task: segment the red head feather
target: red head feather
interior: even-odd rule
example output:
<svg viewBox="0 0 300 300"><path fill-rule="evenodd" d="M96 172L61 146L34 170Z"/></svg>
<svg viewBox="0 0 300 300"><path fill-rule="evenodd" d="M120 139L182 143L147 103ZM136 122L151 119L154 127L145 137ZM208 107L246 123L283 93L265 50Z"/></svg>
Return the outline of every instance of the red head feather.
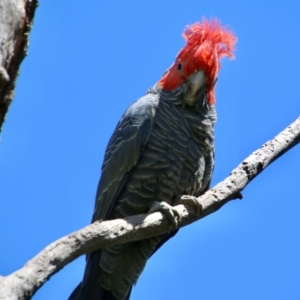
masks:
<svg viewBox="0 0 300 300"><path fill-rule="evenodd" d="M215 102L213 89L220 67L220 60L224 57L228 56L230 59L234 58L233 51L237 39L231 31L227 28L222 26L217 19L213 19L210 21L204 18L202 23L197 23L187 26L183 33L183 36L186 41L186 45L178 54L175 62L158 83L166 90L172 90L177 87L186 80L187 77L197 71L202 70L207 78L206 82L208 89L208 101L211 105ZM181 68L178 68L179 63Z"/></svg>

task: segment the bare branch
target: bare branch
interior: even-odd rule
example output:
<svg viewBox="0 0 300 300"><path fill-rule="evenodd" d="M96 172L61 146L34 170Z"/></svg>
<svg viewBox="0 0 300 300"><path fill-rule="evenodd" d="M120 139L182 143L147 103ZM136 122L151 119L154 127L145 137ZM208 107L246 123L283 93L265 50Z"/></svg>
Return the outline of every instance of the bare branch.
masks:
<svg viewBox="0 0 300 300"><path fill-rule="evenodd" d="M0 277L0 300L15 299L29 299L50 277L79 256L110 245L118 244L147 238L171 231L174 229L164 215L159 212L148 214L134 216L123 219L119 219L102 222L98 221L82 229L60 239L51 244L43 250L35 257L24 265L26 266L6 277ZM200 197L197 200L202 207L200 215L196 214L194 207L187 205L178 205L176 208L179 214L178 227L183 227L216 211L222 206L233 199L242 198L241 191L245 188L247 184L266 168L270 164L294 146L300 142L300 117L298 119L273 139L264 144L261 148L254 152L248 157L235 169L231 172L230 176Z"/></svg>
<svg viewBox="0 0 300 300"><path fill-rule="evenodd" d="M6 113L11 102L12 101L14 88L20 65L27 53L28 41L28 37L31 27L35 10L37 6L37 0L1 0L0 7L0 87L0 131L4 121Z"/></svg>

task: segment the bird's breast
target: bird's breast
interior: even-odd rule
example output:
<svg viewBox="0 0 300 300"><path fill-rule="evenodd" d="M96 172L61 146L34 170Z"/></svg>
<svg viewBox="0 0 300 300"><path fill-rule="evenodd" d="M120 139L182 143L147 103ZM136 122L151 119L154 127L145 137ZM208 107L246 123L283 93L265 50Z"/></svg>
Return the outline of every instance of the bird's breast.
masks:
<svg viewBox="0 0 300 300"><path fill-rule="evenodd" d="M213 135L209 126L204 121L200 114L194 111L190 111L166 102L161 101L156 111L150 135L140 158L136 166L132 170L130 179L121 194L119 204L116 210L116 217L123 217L136 214L147 213L153 202L154 201L164 201L170 204L176 196L184 194L194 194L201 190L202 184L202 180L206 165L206 157L213 142Z"/></svg>

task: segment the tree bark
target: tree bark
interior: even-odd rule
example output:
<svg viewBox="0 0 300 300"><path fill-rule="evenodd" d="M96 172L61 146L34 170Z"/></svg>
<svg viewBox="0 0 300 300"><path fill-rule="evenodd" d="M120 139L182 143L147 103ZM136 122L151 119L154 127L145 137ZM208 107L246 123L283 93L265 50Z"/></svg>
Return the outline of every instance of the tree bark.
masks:
<svg viewBox="0 0 300 300"><path fill-rule="evenodd" d="M0 132L2 127L5 117L14 95L14 90L17 76L18 76L20 65L27 53L28 43L28 38L36 8L38 4L37 0L1 0L0 3L0 80Z"/></svg>
<svg viewBox="0 0 300 300"><path fill-rule="evenodd" d="M174 228L170 223L165 215L159 212L134 216L123 219L118 219L104 222L98 221L86 227L60 239L54 242L48 246L32 259L26 263L24 267L8 276L0 278L0 300L25 299L30 299L37 290L53 275L70 262L82 255L110 245L114 245L147 238L174 230ZM178 228L185 226L210 214L216 211L231 200L242 198L241 192L247 185L252 180L274 161L297 144L300 142L300 118L299 118L273 139L267 142L254 152L235 168L228 177L203 195L197 198L198 207L187 205L177 205L176 209L178 213Z"/></svg>

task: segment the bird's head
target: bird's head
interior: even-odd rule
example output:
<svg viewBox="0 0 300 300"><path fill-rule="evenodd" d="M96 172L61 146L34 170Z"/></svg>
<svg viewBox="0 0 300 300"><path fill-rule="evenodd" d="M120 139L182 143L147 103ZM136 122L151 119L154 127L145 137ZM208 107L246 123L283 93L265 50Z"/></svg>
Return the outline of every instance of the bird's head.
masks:
<svg viewBox="0 0 300 300"><path fill-rule="evenodd" d="M175 62L167 71L163 76L158 83L163 90L171 91L177 88L185 82L188 88L184 96L184 102L188 105L195 105L196 97L199 91L205 91L207 102L211 105L215 103L215 99L214 88L220 67L220 60L227 55L230 59L234 58L233 51L237 39L233 33L227 28L222 26L217 19L208 20L204 18L202 23L197 23L187 26L182 35L186 41L185 47L181 49L176 58Z"/></svg>

